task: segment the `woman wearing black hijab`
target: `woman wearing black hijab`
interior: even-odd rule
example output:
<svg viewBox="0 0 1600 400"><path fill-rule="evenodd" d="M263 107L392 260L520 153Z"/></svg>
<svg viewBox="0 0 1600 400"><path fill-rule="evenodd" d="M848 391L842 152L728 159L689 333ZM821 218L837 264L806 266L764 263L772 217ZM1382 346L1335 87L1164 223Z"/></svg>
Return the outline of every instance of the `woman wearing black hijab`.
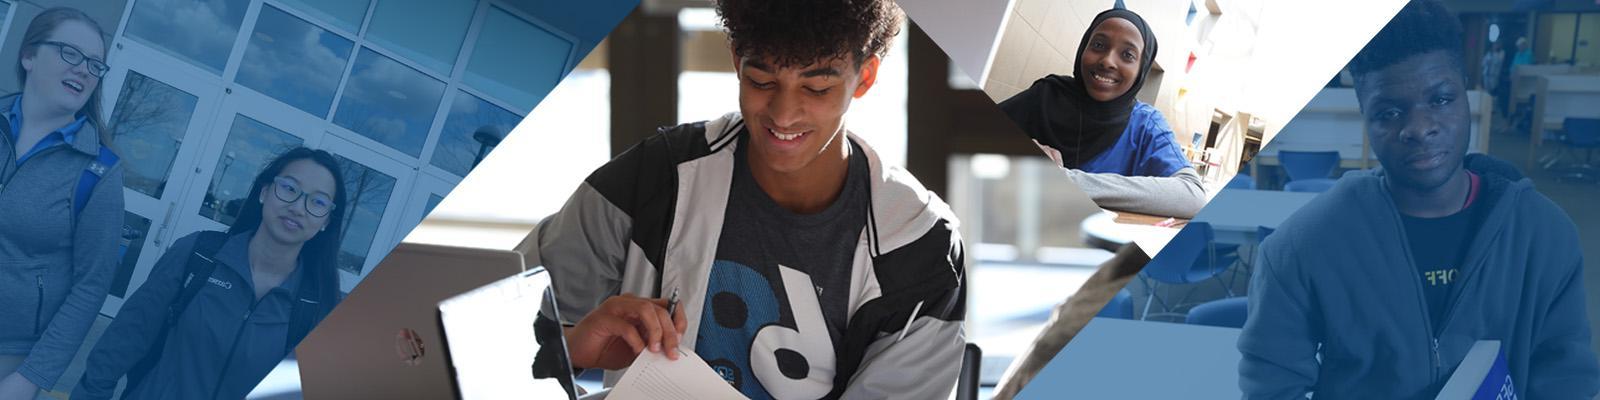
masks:
<svg viewBox="0 0 1600 400"><path fill-rule="evenodd" d="M1157 50L1156 38L1143 19L1133 11L1117 8L1098 14L1081 40L1072 76L1049 75L1036 81L1031 87L1000 103L1000 107L1102 208L1185 218L1191 218L1205 203L1205 193L1198 174L1189 163L1166 121L1154 107L1135 99L1152 67Z"/></svg>

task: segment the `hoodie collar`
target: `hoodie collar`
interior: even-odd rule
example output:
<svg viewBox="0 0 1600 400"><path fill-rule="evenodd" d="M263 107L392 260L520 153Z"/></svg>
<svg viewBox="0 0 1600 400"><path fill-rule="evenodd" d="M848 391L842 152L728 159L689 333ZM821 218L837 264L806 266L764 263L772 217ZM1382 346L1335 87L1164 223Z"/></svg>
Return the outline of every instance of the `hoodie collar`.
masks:
<svg viewBox="0 0 1600 400"><path fill-rule="evenodd" d="M1509 163L1484 154L1468 154L1463 161L1467 169L1481 176L1483 186L1477 200L1480 214L1477 233L1472 236L1473 245L1467 256L1467 264L1475 264L1489 246L1483 246L1494 239L1513 220L1512 215L1523 192L1533 190L1533 183ZM1350 171L1332 191L1343 191L1354 189L1350 195L1358 196L1363 204L1389 210L1388 215L1392 215L1394 226L1399 227L1400 213L1385 182L1387 176L1381 167L1372 170Z"/></svg>

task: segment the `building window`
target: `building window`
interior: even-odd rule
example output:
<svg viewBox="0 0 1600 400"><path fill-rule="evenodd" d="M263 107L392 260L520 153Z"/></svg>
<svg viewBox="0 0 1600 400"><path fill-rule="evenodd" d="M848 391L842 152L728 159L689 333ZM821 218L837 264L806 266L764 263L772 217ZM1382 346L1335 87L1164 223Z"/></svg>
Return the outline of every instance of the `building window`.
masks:
<svg viewBox="0 0 1600 400"><path fill-rule="evenodd" d="M126 28L126 35L131 37L216 74L221 75L230 56L250 1L246 0L140 0L135 5Z"/></svg>
<svg viewBox="0 0 1600 400"><path fill-rule="evenodd" d="M334 119L336 124L413 157L419 157L446 84L364 47L355 63Z"/></svg>
<svg viewBox="0 0 1600 400"><path fill-rule="evenodd" d="M263 6L235 79L241 84L320 118L326 118L352 49L354 42L270 6Z"/></svg>

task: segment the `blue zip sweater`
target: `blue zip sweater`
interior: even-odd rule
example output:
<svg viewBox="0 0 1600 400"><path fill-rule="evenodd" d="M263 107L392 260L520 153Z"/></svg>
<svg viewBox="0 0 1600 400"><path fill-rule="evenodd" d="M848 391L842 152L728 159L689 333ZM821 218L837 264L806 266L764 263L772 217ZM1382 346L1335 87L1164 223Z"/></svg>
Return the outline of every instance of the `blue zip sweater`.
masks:
<svg viewBox="0 0 1600 400"><path fill-rule="evenodd" d="M120 257L118 250L124 217L122 165L118 163L103 174L79 212L72 210L78 182L101 148L99 134L92 124L79 124L76 132L55 132L27 153L27 160L20 162L11 134L0 134L0 354L26 356L17 372L42 389L51 391L77 352L103 304ZM7 113L0 113L0 124L8 131L14 122ZM13 105L20 94L0 97L0 104Z"/></svg>
<svg viewBox="0 0 1600 400"><path fill-rule="evenodd" d="M200 282L203 286L168 335L163 355L134 393L124 393L123 399L243 399L292 349L284 347L297 288L308 275L303 261L280 286L272 289L259 301L255 299L247 245L254 235L253 231L229 237L216 254L216 267L211 276ZM178 294L189 257L195 247L197 234L191 234L175 242L159 259L146 282L129 299L90 355L85 375L73 395L74 399L109 399L118 382L151 348L165 318L166 307Z"/></svg>
<svg viewBox="0 0 1600 400"><path fill-rule="evenodd" d="M1477 340L1500 340L1520 398L1540 399L1591 399L1600 387L1600 367L1591 348L1582 277L1582 260L1576 227L1562 210L1541 194L1510 165L1483 155L1468 155L1467 168L1485 178L1486 187L1480 200L1489 208L1470 244L1458 281L1459 289L1438 326L1433 326L1399 214L1380 171L1357 171L1346 174L1336 186L1299 210L1262 244L1250 287L1249 316L1238 344L1242 355L1240 384L1246 398L1303 398L1308 391L1320 398L1433 398Z"/></svg>

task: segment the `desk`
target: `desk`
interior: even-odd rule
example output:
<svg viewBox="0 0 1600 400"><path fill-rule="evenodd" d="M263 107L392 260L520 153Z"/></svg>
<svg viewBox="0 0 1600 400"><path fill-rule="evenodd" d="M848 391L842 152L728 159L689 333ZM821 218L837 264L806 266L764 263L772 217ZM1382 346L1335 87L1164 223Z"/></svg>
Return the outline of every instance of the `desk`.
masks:
<svg viewBox="0 0 1600 400"><path fill-rule="evenodd" d="M1512 105L1527 100L1537 92L1540 76L1567 74L1572 72L1572 66L1567 64L1529 64L1515 67L1511 74L1511 88L1510 92Z"/></svg>
<svg viewBox="0 0 1600 400"><path fill-rule="evenodd" d="M1220 192L1193 220L1212 224L1216 243L1247 244L1256 242L1258 227L1275 228L1295 212L1316 197L1318 193L1306 193L1262 190L1228 189ZM1085 218L1080 225L1084 242L1089 246L1113 251L1130 242L1136 243L1152 257L1174 237L1182 225L1174 227L1160 227L1152 225L1167 218L1105 211Z"/></svg>
<svg viewBox="0 0 1600 400"><path fill-rule="evenodd" d="M1530 135L1529 157L1525 169L1533 170L1543 138L1543 132L1547 130L1560 130L1565 119L1571 117L1600 118L1600 109L1594 105L1600 102L1600 75L1555 74L1538 76L1536 89L1537 95L1532 118L1536 123Z"/></svg>
<svg viewBox="0 0 1600 400"><path fill-rule="evenodd" d="M1089 246L1114 252L1129 242L1137 243L1146 254L1153 257L1177 234L1179 228L1155 226L1147 223L1135 223L1119 222L1117 212L1103 211L1085 218L1080 224L1083 240Z"/></svg>
<svg viewBox="0 0 1600 400"><path fill-rule="evenodd" d="M1311 193L1261 190L1229 189L1221 191L1193 220L1211 224L1215 232L1216 241L1220 243L1242 244L1255 243L1258 227L1275 228L1319 194Z"/></svg>
<svg viewBox="0 0 1600 400"><path fill-rule="evenodd" d="M1240 333L1239 329L1147 321L1094 318L1055 358L1040 371L1018 395L1016 399L1079 398L1183 399L1236 399L1242 396L1238 383L1238 367L1241 357L1236 344Z"/></svg>
<svg viewBox="0 0 1600 400"><path fill-rule="evenodd" d="M1180 228L1188 222L1188 219L1144 214L1122 211L1110 211L1115 214L1114 221L1120 224L1126 224L1162 227Z"/></svg>

